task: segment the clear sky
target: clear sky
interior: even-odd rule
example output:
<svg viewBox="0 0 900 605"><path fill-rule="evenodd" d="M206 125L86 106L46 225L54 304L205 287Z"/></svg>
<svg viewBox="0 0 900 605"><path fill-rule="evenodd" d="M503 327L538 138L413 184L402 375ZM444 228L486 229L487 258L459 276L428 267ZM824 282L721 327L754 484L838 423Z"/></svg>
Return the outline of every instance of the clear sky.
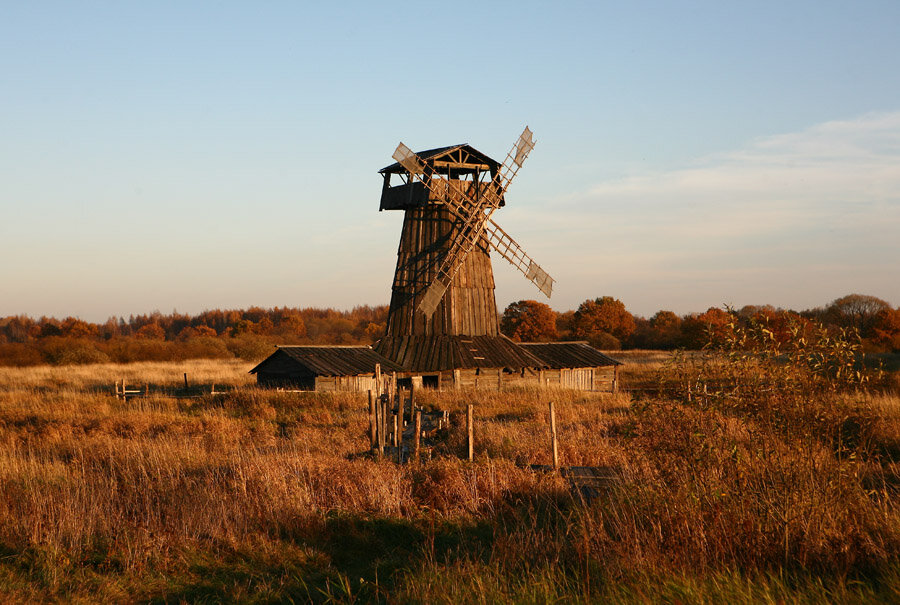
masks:
<svg viewBox="0 0 900 605"><path fill-rule="evenodd" d="M715 2L377 2L4 2L0 8L0 315L77 316L93 321L156 310L194 313L210 308L387 304L402 217L399 212L378 212L382 168L400 140L416 150L464 142L501 159L527 123L538 143L495 217L558 281L550 306L566 311L588 298L615 295L634 313L702 311L711 306L765 304L804 310L852 291L900 302L900 1ZM502 260L495 259L498 305L542 295Z"/></svg>

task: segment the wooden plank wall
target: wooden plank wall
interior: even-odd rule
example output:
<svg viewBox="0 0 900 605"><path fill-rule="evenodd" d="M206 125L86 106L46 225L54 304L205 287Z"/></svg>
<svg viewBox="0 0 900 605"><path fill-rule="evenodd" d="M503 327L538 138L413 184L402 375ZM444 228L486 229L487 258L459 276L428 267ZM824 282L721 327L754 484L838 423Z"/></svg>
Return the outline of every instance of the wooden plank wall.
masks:
<svg viewBox="0 0 900 605"><path fill-rule="evenodd" d="M321 376L316 378L315 389L318 392L334 392L338 391L365 392L369 390L376 390L375 378L370 375L360 375L356 376L341 376L333 377Z"/></svg>
<svg viewBox="0 0 900 605"><path fill-rule="evenodd" d="M406 210L400 239L386 335L396 337L412 335L499 335L499 320L494 292L494 282L487 240L483 240L467 257L446 294L430 319L415 311L419 298L435 277L437 268L445 253L457 221L446 208L437 204ZM471 189L472 182L452 180L449 188L454 192Z"/></svg>

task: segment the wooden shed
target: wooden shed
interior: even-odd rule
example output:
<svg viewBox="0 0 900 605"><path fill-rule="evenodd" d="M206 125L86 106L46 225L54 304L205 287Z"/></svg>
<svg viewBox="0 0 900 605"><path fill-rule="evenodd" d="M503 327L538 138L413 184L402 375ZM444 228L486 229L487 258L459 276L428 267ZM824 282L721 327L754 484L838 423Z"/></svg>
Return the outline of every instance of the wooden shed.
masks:
<svg viewBox="0 0 900 605"><path fill-rule="evenodd" d="M257 376L257 384L269 387L315 391L361 391L374 390L376 367L380 366L382 372L400 372L403 368L377 353L368 346L279 346L274 353L249 371Z"/></svg>
<svg viewBox="0 0 900 605"><path fill-rule="evenodd" d="M582 340L573 342L523 343L519 344L542 363L539 380L542 386L554 386L582 390L618 392L618 375L621 362L608 356Z"/></svg>

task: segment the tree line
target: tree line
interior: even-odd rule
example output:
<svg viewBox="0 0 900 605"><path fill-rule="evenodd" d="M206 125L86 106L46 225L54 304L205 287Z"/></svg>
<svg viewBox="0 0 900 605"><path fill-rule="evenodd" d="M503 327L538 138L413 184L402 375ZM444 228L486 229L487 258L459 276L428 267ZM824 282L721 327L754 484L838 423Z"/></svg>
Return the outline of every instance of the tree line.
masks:
<svg viewBox="0 0 900 605"><path fill-rule="evenodd" d="M147 361L172 361L193 358L237 358L257 361L270 353L276 344L304 344L327 345L371 344L383 335L386 326L388 306L365 306L343 311L328 308L254 307L238 310L208 310L197 315L153 313L108 319L105 323L93 323L72 317L61 319L19 315L0 318L0 365L12 366ZM542 302L527 300L513 302L502 312L500 326L502 333L517 341L585 340L601 350L702 348L712 334L736 320L764 320L777 336L801 321L855 331L867 351L900 351L900 310L874 296L852 294L836 299L824 307L797 312L768 306L748 306L732 311L713 307L704 312L681 315L662 309L648 319L630 313L621 301L609 295L584 301L577 309L558 313Z"/></svg>
<svg viewBox="0 0 900 605"><path fill-rule="evenodd" d="M768 305L748 305L738 309L712 307L701 313L691 313L681 316L671 311L661 310L649 318L632 315L620 300L610 296L586 300L576 310L559 313L552 310L548 305L532 300L519 301L508 305L501 318L501 331L514 340L530 342L565 340L583 340L602 350L637 349L700 349L731 323L755 321L769 325L774 339L788 340L788 327L822 325L836 330L842 329L859 337L866 352L900 352L900 308L894 308L886 301L871 295L851 294L834 300L826 306L799 311L781 309Z"/></svg>
<svg viewBox="0 0 900 605"><path fill-rule="evenodd" d="M121 318L112 317L103 323L92 323L71 316L63 320L43 316L37 320L21 315L0 318L0 365L25 366L47 363L57 365L111 362L124 363L135 361L172 361L194 358L235 358L258 360L271 353L276 344L306 344L329 345L370 344L385 331L388 307L383 306L359 306L347 311L325 308L254 307L238 310L207 310L197 315L152 313Z"/></svg>

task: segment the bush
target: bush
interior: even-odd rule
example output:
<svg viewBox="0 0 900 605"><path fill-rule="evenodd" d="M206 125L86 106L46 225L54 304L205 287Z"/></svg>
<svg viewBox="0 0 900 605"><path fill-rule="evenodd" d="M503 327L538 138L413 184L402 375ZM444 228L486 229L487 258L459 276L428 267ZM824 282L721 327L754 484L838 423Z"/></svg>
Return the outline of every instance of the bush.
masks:
<svg viewBox="0 0 900 605"><path fill-rule="evenodd" d="M42 356L45 362L54 365L77 365L108 362L110 358L97 348L96 343L83 339L71 339L59 337L51 337L41 341L40 346Z"/></svg>

